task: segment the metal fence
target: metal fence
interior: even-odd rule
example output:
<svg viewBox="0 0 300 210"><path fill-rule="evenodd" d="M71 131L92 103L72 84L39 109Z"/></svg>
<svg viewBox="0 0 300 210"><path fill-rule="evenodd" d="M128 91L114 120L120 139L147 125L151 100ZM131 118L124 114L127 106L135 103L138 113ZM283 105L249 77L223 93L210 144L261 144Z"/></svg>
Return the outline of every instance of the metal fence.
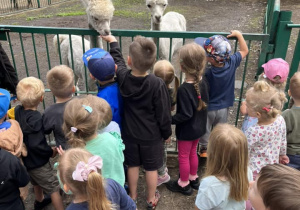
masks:
<svg viewBox="0 0 300 210"><path fill-rule="evenodd" d="M26 9L35 8L39 8L43 7L56 3L66 1L68 0L1 0L0 9L0 14L6 14L13 13L17 11L28 10Z"/></svg>

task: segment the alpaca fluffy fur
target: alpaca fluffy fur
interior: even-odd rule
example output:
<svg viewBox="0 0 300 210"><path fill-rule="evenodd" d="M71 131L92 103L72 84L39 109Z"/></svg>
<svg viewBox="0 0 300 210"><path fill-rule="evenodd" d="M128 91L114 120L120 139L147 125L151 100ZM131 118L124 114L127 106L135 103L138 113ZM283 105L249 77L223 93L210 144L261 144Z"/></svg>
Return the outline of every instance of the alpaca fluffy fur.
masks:
<svg viewBox="0 0 300 210"><path fill-rule="evenodd" d="M186 20L184 16L176 12L169 12L164 15L163 14L168 4L168 0L146 0L146 5L150 11L151 13L151 30L168 31L186 31ZM170 53L171 53L171 59L173 55L173 54L177 52L177 50L181 47L182 43L182 39L180 39L176 38L172 39L172 51L170 52L170 39L168 38L160 38L159 41L159 58L168 60L169 58ZM157 45L157 39L154 39L154 41Z"/></svg>
<svg viewBox="0 0 300 210"><path fill-rule="evenodd" d="M57 53L59 52L58 45L60 46L61 57L62 59L62 64L66 65L68 66L74 70L75 78L75 83L77 90L78 88L78 80L81 79L85 82L85 71L84 64L82 59L83 55L83 50L82 37L80 36L75 35L71 35L72 46L73 58L74 67L72 68L72 62L70 44L69 35L59 35L59 40L57 40L57 36L56 34L53 38L53 44L55 48ZM88 88L91 92L97 90L97 87L94 80L90 79L89 72L87 72L87 76ZM90 49L90 43L88 40L84 39L84 48L85 46L84 52L85 52Z"/></svg>
<svg viewBox="0 0 300 210"><path fill-rule="evenodd" d="M110 33L110 21L112 20L114 11L115 9L111 0L81 0L81 1L86 9L86 11L88 19L89 28L96 30L100 35L109 35ZM93 40L91 36L90 38L91 42L91 47L97 46L103 48L102 42L101 39L96 40L98 41L97 45Z"/></svg>

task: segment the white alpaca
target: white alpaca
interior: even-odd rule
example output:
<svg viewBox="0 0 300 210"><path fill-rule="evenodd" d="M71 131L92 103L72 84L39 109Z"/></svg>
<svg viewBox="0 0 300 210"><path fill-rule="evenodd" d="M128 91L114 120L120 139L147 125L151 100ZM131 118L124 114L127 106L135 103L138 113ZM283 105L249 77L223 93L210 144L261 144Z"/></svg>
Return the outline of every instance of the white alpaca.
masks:
<svg viewBox="0 0 300 210"><path fill-rule="evenodd" d="M151 13L151 30L166 31L186 31L186 20L184 16L176 12L169 12L164 15L163 14L168 4L168 0L146 0L146 4ZM168 60L169 58L170 53L171 53L171 59L173 55L176 51L177 51L182 44L182 39L176 38L172 39L172 51L170 52L170 39L168 38L160 38L159 41L159 58ZM155 44L157 44L157 40L155 37L154 40Z"/></svg>
<svg viewBox="0 0 300 210"><path fill-rule="evenodd" d="M115 9L111 0L81 0L81 1L86 9L86 11L88 19L89 28L96 30L100 35L109 35L110 33L110 21L112 20L114 11ZM97 47L103 48L102 40L99 38L97 39L97 43L95 43L93 38L90 35L91 47L90 45L91 48L96 46Z"/></svg>
<svg viewBox="0 0 300 210"><path fill-rule="evenodd" d="M77 90L78 88L78 80L81 79L84 81L86 77L87 78L88 86L89 91L96 91L97 87L94 80L91 79L89 75L89 71L87 71L87 77L85 75L85 71L84 64L82 59L83 55L83 50L82 37L80 36L75 35L71 35L72 46L73 60L74 67L73 67L75 78L75 83ZM66 65L72 68L72 61L70 44L69 35L59 35L59 44L57 40L57 36L56 34L53 38L53 44L55 48L57 53L59 52L58 49L58 44L60 47L61 56L62 60L62 64ZM84 39L84 48L85 46L84 52L85 52L90 49L90 43L88 40Z"/></svg>

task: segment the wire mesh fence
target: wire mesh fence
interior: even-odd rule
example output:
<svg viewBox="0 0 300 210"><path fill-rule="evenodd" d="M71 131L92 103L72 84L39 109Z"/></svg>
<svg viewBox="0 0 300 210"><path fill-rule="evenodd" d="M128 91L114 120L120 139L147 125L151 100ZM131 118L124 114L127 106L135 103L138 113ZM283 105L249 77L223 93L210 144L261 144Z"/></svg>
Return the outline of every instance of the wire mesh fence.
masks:
<svg viewBox="0 0 300 210"><path fill-rule="evenodd" d="M13 13L19 11L25 10L33 8L40 8L53 4L65 1L68 1L66 0L1 0L0 9L0 15L3 15Z"/></svg>

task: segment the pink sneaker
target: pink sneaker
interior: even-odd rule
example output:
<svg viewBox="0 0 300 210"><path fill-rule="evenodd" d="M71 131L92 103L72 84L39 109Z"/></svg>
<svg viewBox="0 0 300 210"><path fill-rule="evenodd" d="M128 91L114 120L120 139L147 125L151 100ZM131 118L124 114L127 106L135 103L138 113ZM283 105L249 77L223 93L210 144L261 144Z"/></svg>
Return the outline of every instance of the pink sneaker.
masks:
<svg viewBox="0 0 300 210"><path fill-rule="evenodd" d="M170 177L168 173L167 173L163 176L158 176L158 179L157 186L159 186L164 183L166 183L170 181Z"/></svg>

